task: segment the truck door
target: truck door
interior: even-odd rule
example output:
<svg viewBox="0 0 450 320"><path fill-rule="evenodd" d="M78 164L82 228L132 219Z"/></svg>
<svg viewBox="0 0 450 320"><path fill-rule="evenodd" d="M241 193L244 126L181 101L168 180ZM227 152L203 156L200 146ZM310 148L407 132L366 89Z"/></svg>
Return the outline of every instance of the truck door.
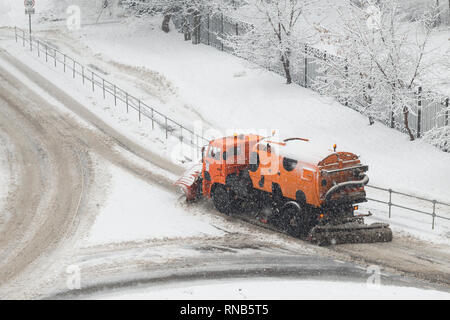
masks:
<svg viewBox="0 0 450 320"><path fill-rule="evenodd" d="M220 183L224 184L223 168L222 153L220 148L210 145L206 153L204 160L204 194L210 194L211 186L215 183Z"/></svg>

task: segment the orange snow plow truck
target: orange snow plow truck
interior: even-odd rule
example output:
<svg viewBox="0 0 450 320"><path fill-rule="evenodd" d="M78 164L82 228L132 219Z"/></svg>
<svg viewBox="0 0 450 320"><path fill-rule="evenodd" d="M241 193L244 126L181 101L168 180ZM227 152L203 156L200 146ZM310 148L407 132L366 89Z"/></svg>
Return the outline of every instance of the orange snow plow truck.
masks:
<svg viewBox="0 0 450 320"><path fill-rule="evenodd" d="M358 156L352 153L336 151L336 145L330 150L316 146L307 139L295 138L278 141L272 137L263 137L256 135L236 135L213 140L202 149L202 162L190 170L176 182L184 191L188 201L194 201L202 197L211 198L217 210L223 213L235 215L303 239L307 239L321 245L345 243L387 242L392 240L392 232L388 224L376 223L369 225L364 224L364 217L369 216L355 214L358 209L357 203L367 202L364 186L370 181L366 173L369 167L362 164Z"/></svg>

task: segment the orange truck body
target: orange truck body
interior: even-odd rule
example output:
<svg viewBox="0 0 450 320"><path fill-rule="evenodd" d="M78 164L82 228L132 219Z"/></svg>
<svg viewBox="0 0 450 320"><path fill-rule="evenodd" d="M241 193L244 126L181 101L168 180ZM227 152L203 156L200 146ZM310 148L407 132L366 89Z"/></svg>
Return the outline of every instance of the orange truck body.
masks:
<svg viewBox="0 0 450 320"><path fill-rule="evenodd" d="M351 185L340 188L331 194L327 194L333 186L355 180L367 170L367 166L363 166L358 156L352 153L325 149L319 150L309 141L305 139L295 138L282 141L276 141L256 135L238 135L214 140L202 151L202 194L210 198L215 185L229 185L229 177L241 176L244 172L248 172L254 190L258 190L272 195L277 191L282 197L317 208L332 203L344 202L353 204L365 201L364 185ZM237 192L238 197L242 196Z"/></svg>
<svg viewBox="0 0 450 320"><path fill-rule="evenodd" d="M392 241L392 231L387 224L375 223L368 225L364 224L364 217L371 214L355 214L356 204L367 201L364 186L370 181L365 173L368 169L354 153L337 151L335 145L331 148L317 145L306 139L294 138L278 141L273 137L264 137L256 135L236 135L213 140L202 149L202 162L182 176L176 183L184 189L187 200L196 200L202 195L211 199L218 211L226 214L237 213L259 223L272 226L290 235L307 239L321 245L342 243L385 242Z"/></svg>

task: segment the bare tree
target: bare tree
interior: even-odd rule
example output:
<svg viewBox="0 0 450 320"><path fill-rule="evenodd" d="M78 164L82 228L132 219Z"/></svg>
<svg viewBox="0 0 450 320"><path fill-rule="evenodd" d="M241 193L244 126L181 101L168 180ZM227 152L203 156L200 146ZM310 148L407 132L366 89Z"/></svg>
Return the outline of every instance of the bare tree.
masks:
<svg viewBox="0 0 450 320"><path fill-rule="evenodd" d="M433 72L433 67L431 59L427 59L427 45L433 30L436 20L435 11L428 11L418 19L404 23L404 17L399 6L399 0L378 0L377 3L367 0L360 0L361 6L350 3L345 7L338 9L340 24L336 32L330 32L334 44L337 48L337 54L343 59L329 59L323 65L324 76L319 77L319 81L315 84L319 90L325 94L334 96L355 106L364 114L370 117L384 121L391 121L396 116L401 116L403 120L403 125L411 140L416 139L409 123L409 114L414 113L422 100L432 100L436 98L434 94L428 91L419 92L421 86L426 87L428 74Z"/></svg>

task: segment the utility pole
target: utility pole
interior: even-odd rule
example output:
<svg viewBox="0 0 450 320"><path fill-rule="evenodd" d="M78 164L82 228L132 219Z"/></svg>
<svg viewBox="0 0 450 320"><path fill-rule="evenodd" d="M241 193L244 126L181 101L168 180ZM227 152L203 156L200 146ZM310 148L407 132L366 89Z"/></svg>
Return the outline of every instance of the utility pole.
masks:
<svg viewBox="0 0 450 320"><path fill-rule="evenodd" d="M29 28L30 46L30 51L32 51L32 23L31 15L34 14L35 14L35 0L24 0L25 12L25 14L28 14L29 18Z"/></svg>

